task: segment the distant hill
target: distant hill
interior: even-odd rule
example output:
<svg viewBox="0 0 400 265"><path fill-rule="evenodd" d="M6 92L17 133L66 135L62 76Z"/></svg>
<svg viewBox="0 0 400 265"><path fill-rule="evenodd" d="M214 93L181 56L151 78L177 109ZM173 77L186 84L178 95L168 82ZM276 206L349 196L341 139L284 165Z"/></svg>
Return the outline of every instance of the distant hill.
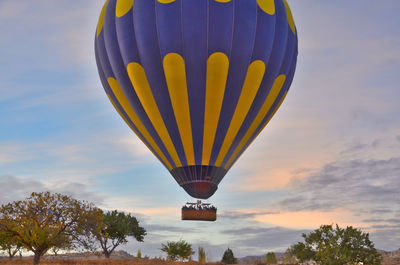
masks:
<svg viewBox="0 0 400 265"><path fill-rule="evenodd" d="M382 265L399 265L400 263L400 249L395 251L390 252L384 251L380 251L383 257L383 260Z"/></svg>
<svg viewBox="0 0 400 265"><path fill-rule="evenodd" d="M259 261L266 262L266 254L258 256L247 256L242 258L238 258L239 265L240 264L251 264L257 262L255 261ZM275 252L275 255L278 260L283 259L285 255L285 253L277 252Z"/></svg>

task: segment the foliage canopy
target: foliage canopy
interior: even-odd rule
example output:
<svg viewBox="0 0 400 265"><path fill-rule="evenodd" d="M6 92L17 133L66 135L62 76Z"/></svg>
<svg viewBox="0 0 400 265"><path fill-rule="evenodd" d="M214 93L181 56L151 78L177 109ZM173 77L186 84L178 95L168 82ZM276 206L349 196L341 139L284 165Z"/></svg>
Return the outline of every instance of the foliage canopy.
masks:
<svg viewBox="0 0 400 265"><path fill-rule="evenodd" d="M126 244L128 242L127 237L134 237L138 242L143 242L146 231L143 227L139 226L139 223L135 217L130 214L126 214L122 212L115 211L107 212L106 214L102 213L102 218L97 218L97 222L91 227L90 232L89 241L93 236L97 242L100 246L106 258L109 258L112 252L120 245Z"/></svg>
<svg viewBox="0 0 400 265"><path fill-rule="evenodd" d="M277 259L274 252L268 252L266 256L266 264L277 264Z"/></svg>
<svg viewBox="0 0 400 265"><path fill-rule="evenodd" d="M382 258L375 248L373 243L370 241L368 233L364 233L360 230L349 226L345 228L340 228L337 224L335 228L331 225L324 225L309 234L303 234L305 242L300 242L290 247L290 251L294 253L300 262L303 262L313 260L322 265L336 265L359 264L380 265Z"/></svg>
<svg viewBox="0 0 400 265"><path fill-rule="evenodd" d="M0 231L0 250L1 250L7 253L10 259L12 259L17 253L21 251L22 246L20 242L12 233L5 231Z"/></svg>
<svg viewBox="0 0 400 265"><path fill-rule="evenodd" d="M179 259L182 261L186 260L190 260L192 255L195 253L192 248L192 245L183 240L179 240L181 241L174 242L170 242L168 241L166 245L162 244L161 252L162 251L166 253L167 253L167 257L169 261L170 260L175 261Z"/></svg>
<svg viewBox="0 0 400 265"><path fill-rule="evenodd" d="M75 240L83 231L88 219L96 209L93 205L79 201L68 196L56 193L45 192L43 193L32 193L30 197L25 200L12 202L1 206L0 211L0 234L5 233L24 248L34 253L34 264L38 264L41 258L50 248L72 245Z"/></svg>

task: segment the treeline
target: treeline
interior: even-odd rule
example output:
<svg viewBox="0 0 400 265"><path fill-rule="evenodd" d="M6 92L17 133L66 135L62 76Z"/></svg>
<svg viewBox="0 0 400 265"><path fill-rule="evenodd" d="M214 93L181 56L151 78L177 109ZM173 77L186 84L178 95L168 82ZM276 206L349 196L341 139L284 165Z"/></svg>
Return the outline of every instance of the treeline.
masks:
<svg viewBox="0 0 400 265"><path fill-rule="evenodd" d="M376 265L381 265L382 261L382 255L378 252L373 243L369 238L369 234L363 232L359 229L349 226L342 228L337 225L323 225L317 229L308 234L303 234L304 242L299 242L290 246L286 251L284 256L279 262L274 252L268 252L264 258L259 258L253 261L256 265L273 264L307 264L332 265L357 265L361 264Z"/></svg>
<svg viewBox="0 0 400 265"><path fill-rule="evenodd" d="M133 237L138 241L143 241L146 231L132 215L117 211L105 212L88 202L77 200L69 196L56 193L45 192L43 193L32 193L30 197L25 200L12 202L1 206L0 211L0 248L8 254L10 258L23 251L31 251L34 255L33 265L39 264L41 257L51 250L56 256L59 251L84 250L95 251L100 249L107 259L119 245L127 244L127 237Z"/></svg>
<svg viewBox="0 0 400 265"><path fill-rule="evenodd" d="M0 207L0 248L8 254L10 258L24 251L29 251L34 254L33 265L39 264L41 257L48 252L53 252L56 256L59 251L101 251L108 259L113 251L119 246L127 243L127 237L133 237L141 243L146 235L146 230L140 226L138 220L132 215L116 211L104 212L91 203L77 200L69 196L56 193L45 192L43 193L33 193L27 199L6 204ZM358 264L381 265L382 257L376 250L373 243L369 238L369 234L352 227L341 228L337 225L324 225L309 234L303 234L304 242L298 242L287 249L284 259L280 262L288 264L295 264L312 261L322 265L339 265ZM191 261L195 252L190 244L183 240L175 242L169 242L161 245L161 249L170 261ZM235 264L239 262L229 247L224 253L221 262L228 264ZM256 264L277 264L278 260L273 252L268 252L263 260L258 260ZM206 263L206 254L203 248L199 247L198 252L198 263ZM137 257L141 258L141 252L138 250Z"/></svg>

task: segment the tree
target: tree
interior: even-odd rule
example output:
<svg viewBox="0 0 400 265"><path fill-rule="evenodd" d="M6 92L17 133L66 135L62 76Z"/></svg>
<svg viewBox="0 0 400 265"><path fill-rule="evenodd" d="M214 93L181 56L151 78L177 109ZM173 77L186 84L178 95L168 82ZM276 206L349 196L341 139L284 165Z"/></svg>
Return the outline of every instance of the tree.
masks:
<svg viewBox="0 0 400 265"><path fill-rule="evenodd" d="M175 261L179 259L182 261L187 260L191 260L192 255L195 253L192 248L192 245L183 240L179 240L181 241L174 242L170 242L168 241L166 245L162 243L162 247L161 250L167 254L167 256L168 260Z"/></svg>
<svg viewBox="0 0 400 265"><path fill-rule="evenodd" d="M234 256L233 251L229 248L224 252L221 262L228 264L237 264L238 262L236 258Z"/></svg>
<svg viewBox="0 0 400 265"><path fill-rule="evenodd" d="M14 236L13 237L12 233L3 231L4 232L0 232L0 249L8 254L9 258L11 259L21 250L22 246L18 239Z"/></svg>
<svg viewBox="0 0 400 265"><path fill-rule="evenodd" d="M283 263L286 264L297 264L298 262L296 258L296 255L293 249L292 248L288 248L285 252L285 255L283 259Z"/></svg>
<svg viewBox="0 0 400 265"><path fill-rule="evenodd" d="M73 249L73 245L71 241L64 237L67 235L62 236L60 235L59 237L55 238L54 242L54 246L49 250L55 254L53 255L57 256L59 251L62 250L71 250Z"/></svg>
<svg viewBox="0 0 400 265"><path fill-rule="evenodd" d="M206 254L204 250L204 248L200 247L198 249L198 262L202 264L206 262Z"/></svg>
<svg viewBox="0 0 400 265"><path fill-rule="evenodd" d="M274 252L268 252L266 256L266 264L277 264L277 259Z"/></svg>
<svg viewBox="0 0 400 265"><path fill-rule="evenodd" d="M142 256L141 251L139 248L137 253L136 258L141 259Z"/></svg>
<svg viewBox="0 0 400 265"><path fill-rule="evenodd" d="M17 201L1 206L0 211L0 232L10 233L24 248L34 253L34 260L33 264L39 264L41 258L50 248L60 245L60 238L71 244L78 235L83 231L84 227L92 213L98 210L93 205L79 201L68 196L56 193L45 192L43 193L32 193L30 197L22 201Z"/></svg>
<svg viewBox="0 0 400 265"><path fill-rule="evenodd" d="M291 254L292 255L296 257L300 262L304 262L306 261L313 260L315 255L314 251L310 248L307 248L305 244L302 242L296 243L298 244L293 245L288 249ZM303 236L304 238L304 233Z"/></svg>
<svg viewBox="0 0 400 265"><path fill-rule="evenodd" d="M115 211L104 213L102 212L103 218L93 218L95 222L92 222L88 228L90 232L87 236L86 240L84 244L87 248L93 248L97 245L90 244L97 241L97 244L101 246L102 251L106 258L110 258L113 251L120 245L126 244L128 242L127 238L131 236L135 238L138 242L143 242L146 231L143 227L139 226L139 223L135 217L130 214L126 214L115 210ZM91 240L93 237L95 241Z"/></svg>
<svg viewBox="0 0 400 265"><path fill-rule="evenodd" d="M331 225L324 225L307 235L303 234L306 243L299 242L298 244L292 246L291 249L296 255L300 262L311 260L313 260L322 265L336 265L359 264L380 265L382 258L375 248L373 243L370 241L368 233L364 233L360 230L349 226L344 229L340 228L337 224L335 228Z"/></svg>

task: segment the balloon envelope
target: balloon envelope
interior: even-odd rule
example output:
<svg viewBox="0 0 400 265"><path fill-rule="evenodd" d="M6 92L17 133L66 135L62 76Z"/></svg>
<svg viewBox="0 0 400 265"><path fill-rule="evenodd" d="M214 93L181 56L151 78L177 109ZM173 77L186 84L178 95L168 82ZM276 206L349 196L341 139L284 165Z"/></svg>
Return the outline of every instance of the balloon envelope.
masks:
<svg viewBox="0 0 400 265"><path fill-rule="evenodd" d="M214 194L221 180L243 152L257 136L273 116L286 96L294 76L297 57L297 33L289 7L285 0L107 0L100 16L95 39L95 50L98 69L103 86L112 104L129 126L169 171L178 183L191 196L202 199L208 198Z"/></svg>

